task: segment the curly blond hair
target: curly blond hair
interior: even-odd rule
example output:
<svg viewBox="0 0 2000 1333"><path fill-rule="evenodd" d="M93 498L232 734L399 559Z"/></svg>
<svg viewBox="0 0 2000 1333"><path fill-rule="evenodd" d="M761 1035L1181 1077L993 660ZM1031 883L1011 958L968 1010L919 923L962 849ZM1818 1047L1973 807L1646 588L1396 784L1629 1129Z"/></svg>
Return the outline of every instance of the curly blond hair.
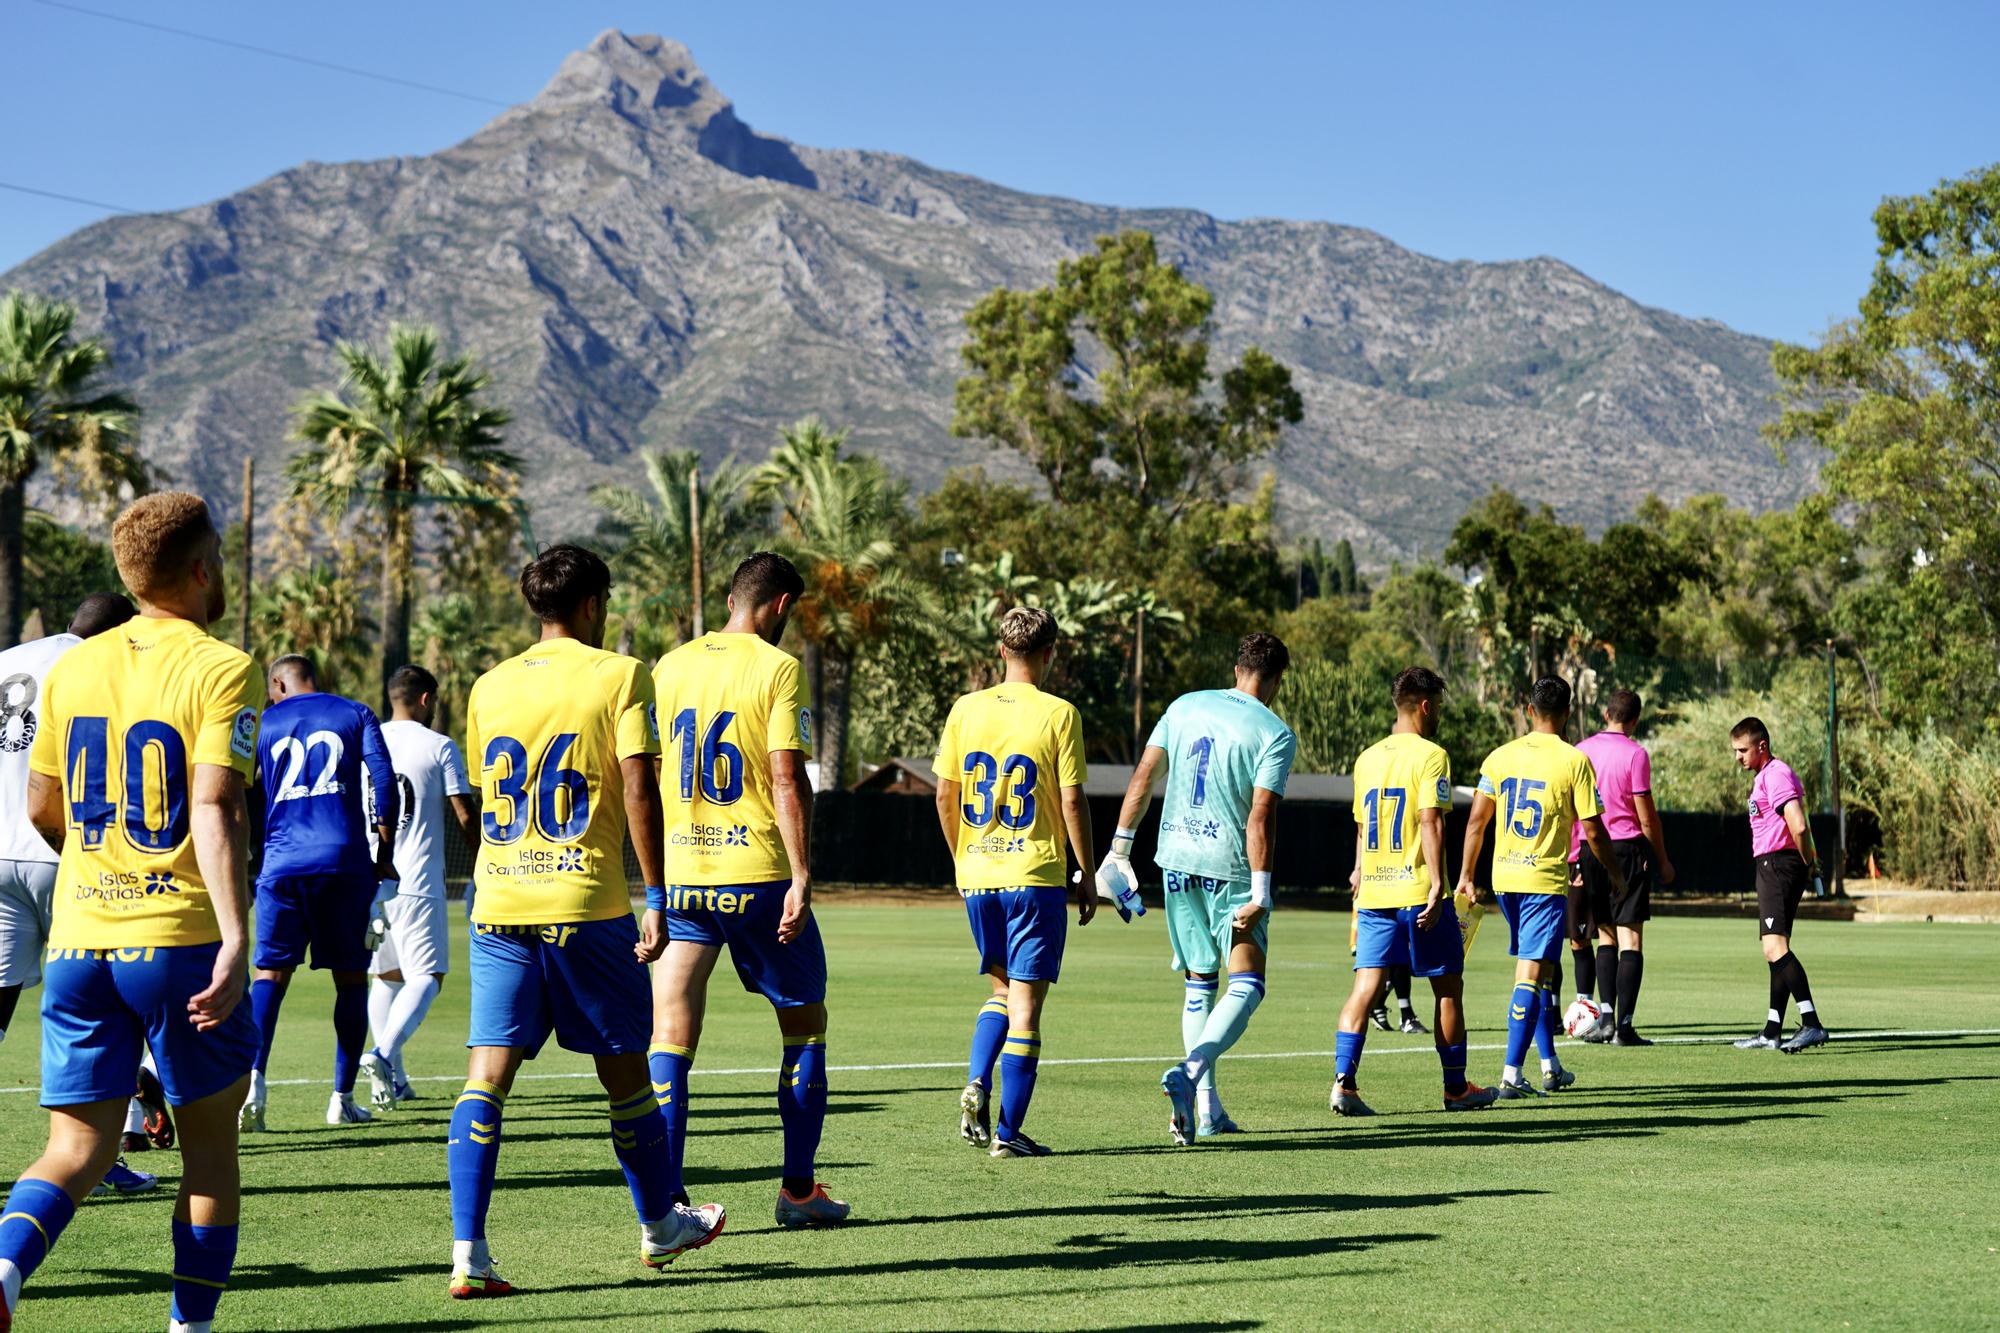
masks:
<svg viewBox="0 0 2000 1333"><path fill-rule="evenodd" d="M200 497L186 492L161 492L138 498L117 517L112 530L113 555L122 581L135 596L149 601L157 594L170 594L183 583L202 551L204 544L216 531L206 502Z"/></svg>
<svg viewBox="0 0 2000 1333"><path fill-rule="evenodd" d="M1000 622L1001 647L1010 655L1024 657L1037 653L1053 645L1058 637L1058 626L1053 616L1047 611L1038 607L1018 606L1005 611Z"/></svg>

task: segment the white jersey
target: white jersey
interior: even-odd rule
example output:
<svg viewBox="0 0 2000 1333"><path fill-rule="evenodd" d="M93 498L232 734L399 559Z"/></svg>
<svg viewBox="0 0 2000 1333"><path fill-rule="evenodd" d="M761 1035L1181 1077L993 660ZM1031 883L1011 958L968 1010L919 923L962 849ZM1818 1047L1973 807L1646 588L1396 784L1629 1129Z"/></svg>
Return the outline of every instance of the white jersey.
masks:
<svg viewBox="0 0 2000 1333"><path fill-rule="evenodd" d="M445 863L446 797L472 795L459 749L452 739L414 720L393 720L381 726L399 788L399 819L392 857L400 879L398 895L444 899L446 887ZM371 812L375 809L372 792L369 797ZM370 819L372 848L374 821Z"/></svg>
<svg viewBox="0 0 2000 1333"><path fill-rule="evenodd" d="M52 664L83 640L77 635L62 633L20 644L0 653L0 859L59 864L60 857L30 824L27 815L27 789L29 774L29 752L41 718L37 710L43 683Z"/></svg>

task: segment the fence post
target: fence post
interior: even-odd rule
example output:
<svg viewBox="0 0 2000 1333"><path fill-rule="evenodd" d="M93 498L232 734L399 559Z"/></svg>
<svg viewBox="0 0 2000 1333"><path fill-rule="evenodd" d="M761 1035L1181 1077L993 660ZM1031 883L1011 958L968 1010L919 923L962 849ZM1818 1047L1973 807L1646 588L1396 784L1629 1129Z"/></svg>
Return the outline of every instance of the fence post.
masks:
<svg viewBox="0 0 2000 1333"><path fill-rule="evenodd" d="M1833 897L1845 897L1844 882L1846 823L1840 783L1836 657L1834 643L1830 638L1826 645L1828 672L1827 762L1829 792L1836 823L1836 845L1832 859Z"/></svg>

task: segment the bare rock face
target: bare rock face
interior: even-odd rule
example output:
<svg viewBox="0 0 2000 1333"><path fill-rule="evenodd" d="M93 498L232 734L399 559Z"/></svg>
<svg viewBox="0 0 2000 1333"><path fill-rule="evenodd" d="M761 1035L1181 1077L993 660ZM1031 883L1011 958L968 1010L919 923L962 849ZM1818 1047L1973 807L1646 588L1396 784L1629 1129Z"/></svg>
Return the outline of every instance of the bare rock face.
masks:
<svg viewBox="0 0 2000 1333"><path fill-rule="evenodd" d="M142 400L147 453L233 518L235 477L246 452L275 468L287 453L288 405L301 391L331 383L335 338L379 339L393 319L430 321L482 360L518 421L511 433L541 538L590 529L589 487L634 476L633 451L669 444L760 457L781 425L815 411L923 487L974 461L1005 477L1027 475L1015 457L948 434L964 311L993 286L1038 286L1100 234L1139 226L1155 233L1162 255L1215 292L1218 353L1258 343L1293 367L1308 412L1276 460L1282 525L1386 557L1436 550L1464 506L1497 483L1596 527L1626 515L1642 495L1719 491L1753 507L1787 503L1812 486L1811 461L1781 467L1755 432L1772 411L1767 343L1716 324L1641 306L1552 258L1493 264L1436 261L1359 228L1273 220L1226 222L1189 210L1124 210L1020 193L888 153L805 148L753 132L677 42L610 31L567 59L544 91L455 147L429 157L334 165L307 163L208 206L87 226L0 280L74 302L114 349L116 376Z"/></svg>

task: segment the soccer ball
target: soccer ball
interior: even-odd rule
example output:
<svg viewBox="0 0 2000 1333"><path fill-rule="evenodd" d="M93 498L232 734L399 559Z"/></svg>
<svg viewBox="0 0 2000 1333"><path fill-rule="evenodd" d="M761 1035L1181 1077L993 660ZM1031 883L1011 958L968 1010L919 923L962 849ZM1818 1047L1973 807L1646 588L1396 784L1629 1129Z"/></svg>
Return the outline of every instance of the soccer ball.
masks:
<svg viewBox="0 0 2000 1333"><path fill-rule="evenodd" d="M1570 1037L1577 1037L1597 1024L1601 1014L1601 1009L1598 1003L1588 998L1577 998L1563 1014L1563 1029Z"/></svg>

